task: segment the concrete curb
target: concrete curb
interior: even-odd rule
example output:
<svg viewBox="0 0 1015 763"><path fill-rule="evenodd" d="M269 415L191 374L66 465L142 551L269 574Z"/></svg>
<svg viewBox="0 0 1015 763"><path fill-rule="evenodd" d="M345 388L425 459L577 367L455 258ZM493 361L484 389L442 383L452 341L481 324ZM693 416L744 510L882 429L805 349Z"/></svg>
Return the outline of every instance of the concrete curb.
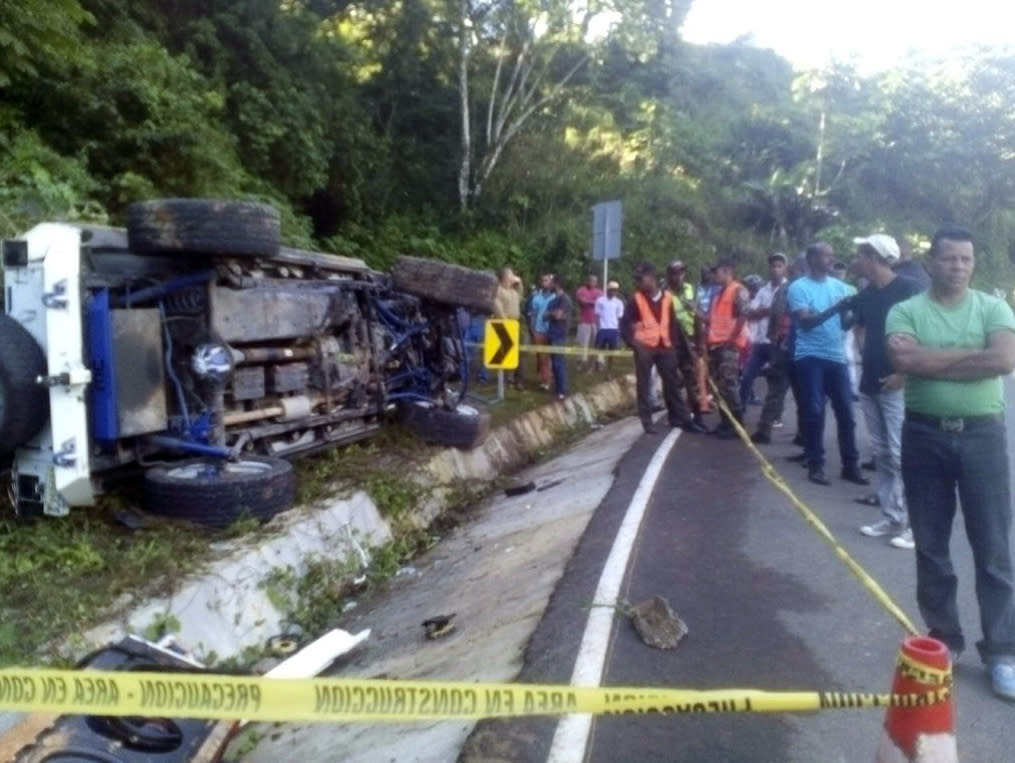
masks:
<svg viewBox="0 0 1015 763"><path fill-rule="evenodd" d="M392 527L366 493L356 491L353 495L291 510L268 525L268 537L215 544L219 557L193 576L175 585L173 594L140 601L124 601L123 614L67 642L64 652L76 657L127 632L142 633L161 622L179 633L180 640L200 657L212 662L237 656L246 649L259 647L284 627L284 614L279 608L278 594L265 585L270 575L281 567L299 577L313 559L347 560L351 574L369 560L369 548L380 546L393 539ZM409 517L416 526L427 527L447 507L448 499L456 484L486 482L527 464L533 455L556 444L567 431L594 423L604 416L629 410L636 399L632 375L600 384L585 393L528 412L492 432L483 446L472 451L438 450L413 472L430 488L429 496Z"/></svg>

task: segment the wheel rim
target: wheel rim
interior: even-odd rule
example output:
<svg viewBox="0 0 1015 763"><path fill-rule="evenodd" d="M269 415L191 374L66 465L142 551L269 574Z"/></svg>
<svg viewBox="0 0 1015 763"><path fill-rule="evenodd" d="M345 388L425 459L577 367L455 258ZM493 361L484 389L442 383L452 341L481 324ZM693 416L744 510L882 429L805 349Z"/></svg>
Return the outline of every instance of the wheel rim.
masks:
<svg viewBox="0 0 1015 763"><path fill-rule="evenodd" d="M465 399L468 391L468 374L469 370L463 343L458 339L448 337L444 339L442 358L444 383L440 396L443 403L446 408L453 410ZM453 382L449 380L458 378Z"/></svg>
<svg viewBox="0 0 1015 763"><path fill-rule="evenodd" d="M166 476L171 479L183 481L191 481L206 477L211 474L219 476L226 475L250 475L265 474L271 470L271 465L260 461L241 460L234 462L194 462L171 468L166 472Z"/></svg>

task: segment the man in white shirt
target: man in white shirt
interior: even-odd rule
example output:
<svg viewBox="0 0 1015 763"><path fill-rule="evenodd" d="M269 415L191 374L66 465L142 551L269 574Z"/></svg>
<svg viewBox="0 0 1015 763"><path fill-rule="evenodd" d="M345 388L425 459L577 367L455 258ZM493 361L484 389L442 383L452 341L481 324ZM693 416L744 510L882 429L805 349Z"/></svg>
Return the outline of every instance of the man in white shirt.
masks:
<svg viewBox="0 0 1015 763"><path fill-rule="evenodd" d="M747 315L753 322L750 354L741 380L740 393L742 404L745 408L751 400L754 383L762 368L770 361L769 316L776 292L785 285L786 277L787 260L784 254L776 252L768 257L770 279L759 290L750 304Z"/></svg>
<svg viewBox="0 0 1015 763"><path fill-rule="evenodd" d="M597 328L595 345L598 350L616 350L619 346L619 323L624 311L624 301L618 296L619 286L618 281L610 281L607 285L607 292L596 299L594 307ZM604 359L601 354L596 360L596 370L600 371L606 368L612 367L612 357Z"/></svg>

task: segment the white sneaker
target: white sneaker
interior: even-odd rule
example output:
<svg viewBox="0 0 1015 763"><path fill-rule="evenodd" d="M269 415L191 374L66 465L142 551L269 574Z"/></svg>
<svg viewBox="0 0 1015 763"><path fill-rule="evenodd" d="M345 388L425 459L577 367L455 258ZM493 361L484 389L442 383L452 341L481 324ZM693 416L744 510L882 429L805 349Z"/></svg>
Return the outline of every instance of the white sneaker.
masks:
<svg viewBox="0 0 1015 763"><path fill-rule="evenodd" d="M891 539L890 545L896 548L908 550L911 550L915 548L915 544L912 533L912 530L907 528L906 530Z"/></svg>
<svg viewBox="0 0 1015 763"><path fill-rule="evenodd" d="M785 425L781 419L777 419L777 420L773 422L772 427L775 428L781 428Z"/></svg>
<svg viewBox="0 0 1015 763"><path fill-rule="evenodd" d="M885 518L873 524L862 526L859 531L864 535L870 537L881 537L895 533L901 532L901 526L889 519Z"/></svg>

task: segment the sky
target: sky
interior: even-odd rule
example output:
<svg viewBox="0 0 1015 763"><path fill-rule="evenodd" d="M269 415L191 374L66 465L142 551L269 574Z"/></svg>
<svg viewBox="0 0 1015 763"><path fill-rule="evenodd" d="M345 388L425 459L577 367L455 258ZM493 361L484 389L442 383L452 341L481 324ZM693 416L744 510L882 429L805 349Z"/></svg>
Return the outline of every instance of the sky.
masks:
<svg viewBox="0 0 1015 763"><path fill-rule="evenodd" d="M890 68L919 53L936 57L976 45L1015 45L1015 5L1005 0L963 0L956 2L932 0L695 0L680 35L686 40L695 43L726 43L749 35L753 44L774 50L800 68L819 67L831 59L852 60L862 72L868 73Z"/></svg>

